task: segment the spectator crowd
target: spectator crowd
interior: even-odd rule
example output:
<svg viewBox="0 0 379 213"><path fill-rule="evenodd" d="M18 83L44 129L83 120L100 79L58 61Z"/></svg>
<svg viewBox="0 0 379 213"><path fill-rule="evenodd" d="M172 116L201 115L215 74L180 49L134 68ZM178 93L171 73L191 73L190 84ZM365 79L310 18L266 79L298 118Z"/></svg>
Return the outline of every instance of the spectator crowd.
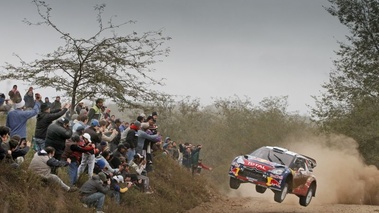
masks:
<svg viewBox="0 0 379 213"><path fill-rule="evenodd" d="M8 93L9 98L4 94L0 94L0 112L6 113L6 124L0 127L0 163L9 163L12 167L17 168L24 162L25 156L31 149L35 152L29 165L28 169L38 175L44 180L54 182L67 192L79 191L81 201L85 207L94 207L98 212L102 212L105 199L105 196L110 196L119 205L121 194L126 193L130 188L135 187L143 193L150 194L154 192L150 184L149 173L153 171L153 164L155 153L161 153L165 156L172 158L194 175L199 175L202 169L212 170L212 168L203 164L200 155L201 145L193 145L189 143L177 143L169 137L163 138L159 132L157 124L158 118L158 112L153 112L147 116L143 113L137 115L135 120L127 122L115 117L104 105L104 99L98 98L92 107L85 106L83 101L74 106L74 112L70 113L71 105L67 103L61 103L60 96L56 96L54 102L50 102L47 96L42 102L42 96L38 93L34 93L33 87L29 88L22 99L16 84ZM27 138L27 122L31 117L36 117L36 125L31 142ZM64 183L58 173L59 167L65 167L69 178L68 183ZM84 175L89 179L78 187L78 179Z"/></svg>

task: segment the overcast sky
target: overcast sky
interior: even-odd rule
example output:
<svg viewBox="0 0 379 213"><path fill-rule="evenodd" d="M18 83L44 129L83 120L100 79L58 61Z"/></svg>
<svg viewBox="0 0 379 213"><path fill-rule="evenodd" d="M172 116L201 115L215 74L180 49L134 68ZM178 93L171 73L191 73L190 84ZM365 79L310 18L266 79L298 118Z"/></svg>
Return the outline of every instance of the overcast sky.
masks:
<svg viewBox="0 0 379 213"><path fill-rule="evenodd" d="M328 80L329 73L333 67L332 61L336 56L334 51L338 50L338 41L342 41L348 32L338 19L327 13L323 7L330 4L325 0L190 0L152 0L148 1L140 0L131 1L125 0L73 0L57 1L45 0L53 8L52 19L63 30L79 37L87 37L97 33L96 14L92 7L97 4L106 3L105 16L118 15L113 20L120 22L131 20L138 22L125 29L141 32L164 29L164 34L173 38L167 43L171 50L171 55L161 63L152 66L156 70L155 75L165 79L165 86L160 89L170 94L198 98L205 105L212 103L214 98L227 98L236 95L241 98L248 97L256 104L266 97L289 96L289 110L305 114L309 113L308 105L315 106L311 95L319 95L322 90L321 85ZM0 20L1 37L0 66L6 62L17 63L13 53L17 53L28 62L37 58L39 54L51 52L63 43L58 34L53 30L45 27L29 26L21 22L25 18L32 21L39 21L36 8L30 1L20 0L0 1ZM18 83L22 96L31 84L12 81L2 81L0 85L0 92L7 93L13 84ZM39 89L40 94L51 98L56 95L55 91Z"/></svg>

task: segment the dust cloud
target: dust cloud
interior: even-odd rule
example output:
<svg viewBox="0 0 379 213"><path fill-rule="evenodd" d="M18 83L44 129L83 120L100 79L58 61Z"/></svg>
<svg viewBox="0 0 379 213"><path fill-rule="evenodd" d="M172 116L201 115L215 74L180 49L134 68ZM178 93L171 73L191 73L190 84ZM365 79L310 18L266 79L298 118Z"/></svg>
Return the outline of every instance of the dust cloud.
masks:
<svg viewBox="0 0 379 213"><path fill-rule="evenodd" d="M314 174L317 180L317 187L316 196L312 200L312 204L356 204L379 205L379 170L374 166L365 164L359 153L357 142L350 138L342 135L316 136L303 134L289 137L284 143L271 145L284 147L292 151L306 155L313 158L317 161L317 165L314 169ZM229 196L253 196L266 197L273 202L273 198L274 194L268 190L262 195L255 192L255 188L253 184L241 184L240 188L229 193ZM297 196L291 195L287 195L285 202L289 203L298 202Z"/></svg>

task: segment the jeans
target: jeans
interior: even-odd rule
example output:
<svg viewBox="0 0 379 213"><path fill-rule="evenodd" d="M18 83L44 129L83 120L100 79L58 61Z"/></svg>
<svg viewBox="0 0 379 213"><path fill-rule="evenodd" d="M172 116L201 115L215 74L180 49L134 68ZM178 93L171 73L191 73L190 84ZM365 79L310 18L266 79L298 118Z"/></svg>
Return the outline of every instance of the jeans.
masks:
<svg viewBox="0 0 379 213"><path fill-rule="evenodd" d="M99 211L101 211L103 207L105 199L105 194L104 194L100 192L96 192L84 198L83 198L82 202L88 205L89 207L96 206L96 210Z"/></svg>
<svg viewBox="0 0 379 213"><path fill-rule="evenodd" d="M126 163L131 164L132 161L133 163L134 155L136 154L135 149L129 148L127 152L127 158L128 162Z"/></svg>
<svg viewBox="0 0 379 213"><path fill-rule="evenodd" d="M93 154L83 153L82 155L82 159L81 163L78 168L78 172L77 177L78 179L81 173L82 174L84 171L87 165L88 165L88 174L90 179L92 177L95 164L95 155Z"/></svg>
<svg viewBox="0 0 379 213"><path fill-rule="evenodd" d="M43 149L45 149L45 140L43 139L33 137L34 145L33 147L36 152L41 151Z"/></svg>
<svg viewBox="0 0 379 213"><path fill-rule="evenodd" d="M71 185L75 185L77 180L78 172L78 166L79 168L78 162L72 161L68 166L68 172L70 183Z"/></svg>
<svg viewBox="0 0 379 213"><path fill-rule="evenodd" d="M112 189L111 196L115 197L114 198L116 203L119 204L120 204L120 192L113 190Z"/></svg>

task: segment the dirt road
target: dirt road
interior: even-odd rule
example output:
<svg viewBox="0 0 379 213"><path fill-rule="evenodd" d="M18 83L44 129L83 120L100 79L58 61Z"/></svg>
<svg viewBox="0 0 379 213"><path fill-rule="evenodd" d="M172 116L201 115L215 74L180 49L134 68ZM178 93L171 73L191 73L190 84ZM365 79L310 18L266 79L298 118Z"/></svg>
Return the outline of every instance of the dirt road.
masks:
<svg viewBox="0 0 379 213"><path fill-rule="evenodd" d="M292 199L285 200L283 203L276 203L273 201L269 201L265 198L257 197L231 197L227 198L216 198L209 202L203 204L187 212L188 213L232 213L248 213L252 212L267 213L304 213L360 213L379 212L379 206L359 205L329 204L317 204L316 202L312 203L307 207L300 206L297 202Z"/></svg>
<svg viewBox="0 0 379 213"><path fill-rule="evenodd" d="M299 205L298 197L289 193L283 203L276 203L273 199L274 194L268 190L265 194L259 194L249 189L249 192L241 191L235 191L226 196L215 196L210 202L204 203L197 207L188 211L187 213L248 213L252 212L263 213L336 213L366 213L373 212L379 213L379 206L369 205L354 205L330 203L327 202L328 199L324 197L314 197L309 206L303 207Z"/></svg>

